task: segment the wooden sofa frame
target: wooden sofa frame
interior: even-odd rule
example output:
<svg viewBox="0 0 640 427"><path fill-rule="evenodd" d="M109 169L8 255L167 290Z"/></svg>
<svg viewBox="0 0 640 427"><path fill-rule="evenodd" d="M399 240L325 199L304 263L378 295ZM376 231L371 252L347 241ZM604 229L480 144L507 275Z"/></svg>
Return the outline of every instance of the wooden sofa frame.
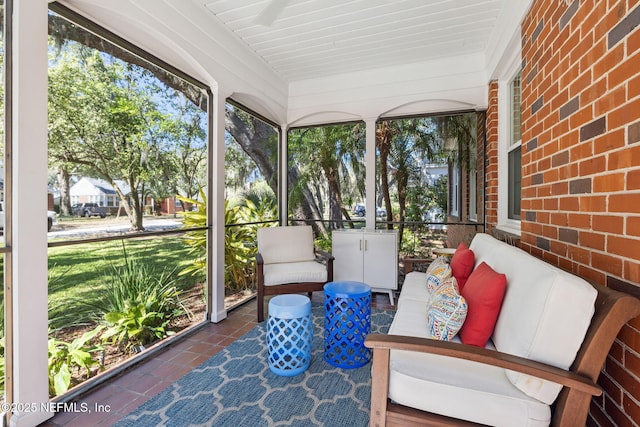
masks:
<svg viewBox="0 0 640 427"><path fill-rule="evenodd" d="M316 260L326 265L327 271L327 280L324 282L308 282L294 283L266 286L264 284L264 261L261 253L256 253L257 270L257 321L261 323L264 319L264 297L268 295L291 294L308 292L310 299L312 291L322 291L325 284L329 282L333 281L333 264L334 258L331 254L314 247L314 252L316 256Z"/></svg>
<svg viewBox="0 0 640 427"><path fill-rule="evenodd" d="M628 321L640 315L640 300L628 294L599 285L592 284L598 292L594 316L581 347L574 362L568 371L527 359L487 349L456 343L412 337L377 334L370 334L364 344L373 349L370 426L396 425L471 426L476 424L418 410L393 403L388 397L390 350L404 350L421 352L465 359L524 373L561 384L563 387L552 408L551 426L585 426L592 396L599 396L603 392L596 383L606 358L618 333ZM413 259L405 263L405 273L412 271L414 263L422 260Z"/></svg>

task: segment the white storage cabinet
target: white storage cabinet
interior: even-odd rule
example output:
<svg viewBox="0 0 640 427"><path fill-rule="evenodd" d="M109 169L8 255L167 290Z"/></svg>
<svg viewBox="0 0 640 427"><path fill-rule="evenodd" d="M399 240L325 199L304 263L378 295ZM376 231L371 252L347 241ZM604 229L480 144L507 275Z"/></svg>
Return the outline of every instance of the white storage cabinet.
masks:
<svg viewBox="0 0 640 427"><path fill-rule="evenodd" d="M333 231L332 236L332 254L334 258L334 281L359 281L367 284L372 288L372 292L383 292L389 294L390 302L394 305L394 293L397 289L398 281L398 247L396 230L358 230L342 229Z"/></svg>

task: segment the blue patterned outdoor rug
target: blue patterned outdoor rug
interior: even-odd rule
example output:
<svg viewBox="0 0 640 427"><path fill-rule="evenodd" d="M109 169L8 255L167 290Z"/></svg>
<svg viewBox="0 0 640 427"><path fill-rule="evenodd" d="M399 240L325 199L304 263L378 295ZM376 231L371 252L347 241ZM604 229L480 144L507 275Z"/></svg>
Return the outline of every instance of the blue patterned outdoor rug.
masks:
<svg viewBox="0 0 640 427"><path fill-rule="evenodd" d="M310 366L303 374L291 377L277 376L268 367L266 340L266 322L261 323L235 342L186 375L118 422L117 426L243 426L257 427L262 426L367 426L369 421L371 370L371 362L361 368L349 369L336 368L324 361L324 316L322 304L314 303L312 308L314 327L312 358ZM395 311L371 309L371 333L387 333Z"/></svg>

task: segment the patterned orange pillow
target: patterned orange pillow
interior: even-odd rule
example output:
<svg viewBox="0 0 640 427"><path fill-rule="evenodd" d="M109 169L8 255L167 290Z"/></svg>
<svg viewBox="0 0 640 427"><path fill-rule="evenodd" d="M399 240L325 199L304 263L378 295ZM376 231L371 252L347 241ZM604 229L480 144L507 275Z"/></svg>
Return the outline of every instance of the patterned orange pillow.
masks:
<svg viewBox="0 0 640 427"><path fill-rule="evenodd" d="M436 263L437 260L431 264L427 270L427 276L426 281L428 290L431 293L441 285L444 281L452 276L452 270L449 264L445 262L443 264L442 262ZM433 264L437 264L435 266Z"/></svg>
<svg viewBox="0 0 640 427"><path fill-rule="evenodd" d="M430 337L434 339L449 341L454 338L463 325L466 318L468 307L465 298L459 294L455 277L450 277L441 284L434 292L429 301L429 306L427 312L427 319Z"/></svg>

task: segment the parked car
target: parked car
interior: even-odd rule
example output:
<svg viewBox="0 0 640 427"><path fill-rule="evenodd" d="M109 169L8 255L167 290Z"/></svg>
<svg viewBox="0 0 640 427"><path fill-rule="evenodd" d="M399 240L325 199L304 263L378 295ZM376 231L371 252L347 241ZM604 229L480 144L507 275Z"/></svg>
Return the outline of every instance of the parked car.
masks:
<svg viewBox="0 0 640 427"><path fill-rule="evenodd" d="M47 213L47 218L48 226L47 230L50 231L51 231L53 225L56 224L57 224L57 219L56 212L54 211L48 210Z"/></svg>
<svg viewBox="0 0 640 427"><path fill-rule="evenodd" d="M361 204L356 204L353 210L353 214L359 217L364 217L366 213L365 205ZM380 207L376 207L376 217L384 217L387 215L386 210L385 208Z"/></svg>
<svg viewBox="0 0 640 427"><path fill-rule="evenodd" d="M354 206L353 213L353 214L359 217L364 217L366 212L365 210L365 206L362 204L357 204Z"/></svg>
<svg viewBox="0 0 640 427"><path fill-rule="evenodd" d="M47 210L47 231L51 230L53 225L57 224L57 215L55 211ZM0 202L0 235L3 234L5 222L4 202Z"/></svg>
<svg viewBox="0 0 640 427"><path fill-rule="evenodd" d="M101 218L105 218L107 212L107 208L99 206L97 203L77 203L72 206L71 211L72 215L85 217L98 216Z"/></svg>

